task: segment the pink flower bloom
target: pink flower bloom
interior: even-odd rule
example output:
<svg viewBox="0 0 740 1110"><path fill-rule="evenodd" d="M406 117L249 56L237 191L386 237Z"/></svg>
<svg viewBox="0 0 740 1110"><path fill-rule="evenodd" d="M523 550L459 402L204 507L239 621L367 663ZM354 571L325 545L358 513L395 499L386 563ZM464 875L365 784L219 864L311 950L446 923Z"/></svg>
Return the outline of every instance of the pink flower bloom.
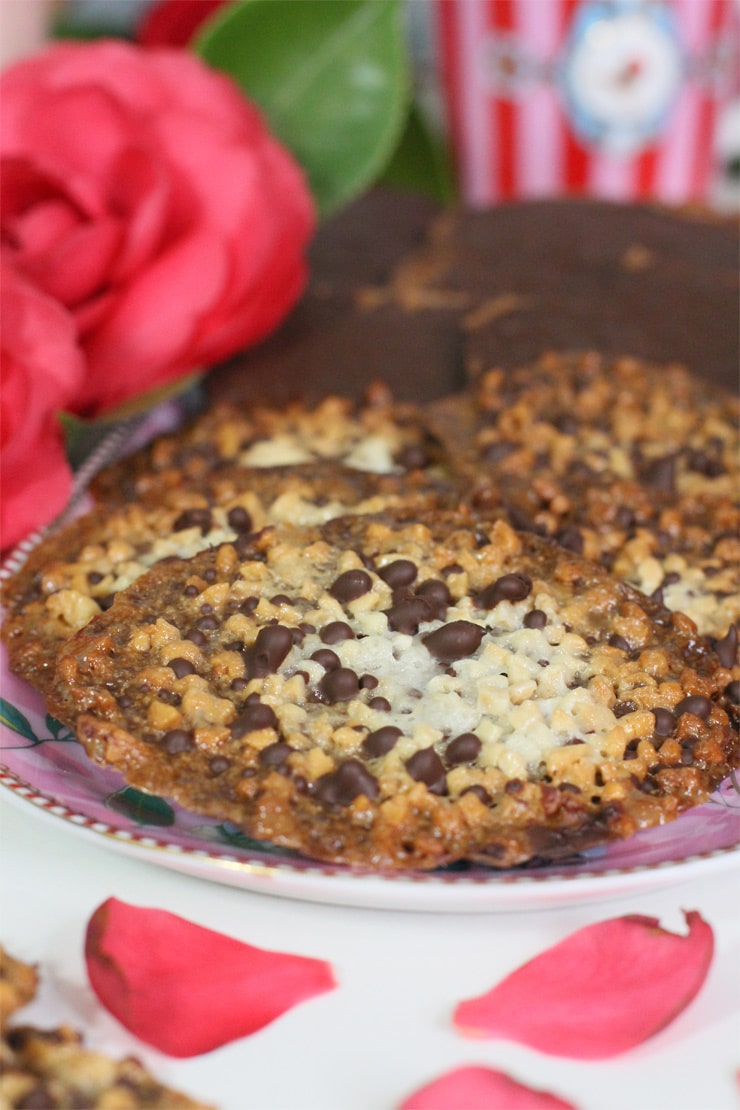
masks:
<svg viewBox="0 0 740 1110"><path fill-rule="evenodd" d="M450 1110L456 1108L471 1110L554 1110L575 1110L571 1104L550 1093L530 1088L518 1082L503 1072L482 1066L470 1066L451 1070L418 1090L403 1102L398 1110Z"/></svg>
<svg viewBox="0 0 740 1110"><path fill-rule="evenodd" d="M73 314L87 363L86 378L73 409L92 416L125 400L224 358L268 335L295 302L305 281L304 249L314 225L314 209L302 174L289 153L270 136L261 117L232 81L180 49L143 50L121 41L58 44L7 69L0 78L4 126L0 142L3 234L20 269Z"/></svg>
<svg viewBox="0 0 740 1110"><path fill-rule="evenodd" d="M513 972L489 992L458 1005L453 1022L461 1032L474 1037L496 1037L519 1042L544 1053L577 1059L599 1059L614 1056L637 1046L669 1024L695 997L707 976L713 955L713 931L695 910L685 914L689 929L685 937L663 930L656 919L638 915L619 917L582 928Z"/></svg>
<svg viewBox="0 0 740 1110"><path fill-rule="evenodd" d="M64 507L71 489L72 477L64 451L62 431L56 415L80 389L84 374L84 360L77 344L74 320L64 308L17 272L4 255L1 266L2 295L0 396L2 416L0 426L0 472L2 480L0 503L0 547L4 549L16 543L30 531L46 523Z"/></svg>
<svg viewBox="0 0 740 1110"><path fill-rule="evenodd" d="M103 1005L137 1038L174 1057L186 1057L201 1054L257 1031L300 1002L334 988L335 983L330 965L320 960L259 949L161 910L138 907L110 898L97 909L88 923L85 952L89 981Z"/></svg>

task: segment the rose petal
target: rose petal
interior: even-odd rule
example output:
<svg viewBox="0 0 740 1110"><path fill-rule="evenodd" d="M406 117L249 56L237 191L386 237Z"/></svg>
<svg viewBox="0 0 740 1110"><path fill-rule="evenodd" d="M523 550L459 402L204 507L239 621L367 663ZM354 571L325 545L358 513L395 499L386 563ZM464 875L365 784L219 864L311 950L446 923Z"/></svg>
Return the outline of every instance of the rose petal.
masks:
<svg viewBox="0 0 740 1110"><path fill-rule="evenodd" d="M461 1003L454 1013L454 1023L465 1035L511 1039L545 1053L577 1059L598 1059L613 1056L637 1046L670 1023L692 1001L704 982L713 957L713 931L695 910L684 914L690 931L685 937L663 930L656 919L639 915L619 917L585 927L526 963L485 994Z"/></svg>
<svg viewBox="0 0 740 1110"><path fill-rule="evenodd" d="M330 964L320 960L259 949L161 910L132 906L111 897L96 910L88 923L85 952L89 981L102 1003L128 1030L143 1041L172 1056L183 1057L201 1054L257 1031L300 1002L336 987Z"/></svg>
<svg viewBox="0 0 740 1110"><path fill-rule="evenodd" d="M467 1110L543 1110L574 1110L573 1105L550 1093L530 1088L520 1083L501 1071L479 1066L470 1066L451 1070L409 1096L400 1106L398 1110L450 1110L455 1107Z"/></svg>
<svg viewBox="0 0 740 1110"><path fill-rule="evenodd" d="M136 29L135 36L137 42L146 47L171 46L187 46L203 22L229 0L199 0L198 4L189 0L160 0L160 2L152 4L145 12Z"/></svg>

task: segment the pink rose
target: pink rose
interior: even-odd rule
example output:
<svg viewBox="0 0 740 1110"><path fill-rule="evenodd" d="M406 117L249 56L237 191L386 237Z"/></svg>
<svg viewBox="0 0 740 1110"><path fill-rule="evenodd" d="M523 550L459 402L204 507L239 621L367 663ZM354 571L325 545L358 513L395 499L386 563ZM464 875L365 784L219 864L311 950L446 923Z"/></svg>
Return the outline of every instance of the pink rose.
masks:
<svg viewBox="0 0 740 1110"><path fill-rule="evenodd" d="M1 362L0 387L2 421L0 425L0 472L2 476L2 496L0 500L0 548L5 549L18 541L31 530L47 522L63 508L71 490L72 475L65 456L61 429L56 415L80 389L85 371L83 356L77 344L74 319L62 306L38 289L3 259L0 275L2 281Z"/></svg>
<svg viewBox="0 0 740 1110"><path fill-rule="evenodd" d="M261 117L232 81L181 49L146 50L118 41L58 44L7 69L0 78L4 130L0 141L3 233L19 268L73 314L87 363L86 377L73 409L92 416L135 395L224 358L269 334L297 299L305 281L304 249L314 224L314 208L301 172L289 153L270 136Z"/></svg>

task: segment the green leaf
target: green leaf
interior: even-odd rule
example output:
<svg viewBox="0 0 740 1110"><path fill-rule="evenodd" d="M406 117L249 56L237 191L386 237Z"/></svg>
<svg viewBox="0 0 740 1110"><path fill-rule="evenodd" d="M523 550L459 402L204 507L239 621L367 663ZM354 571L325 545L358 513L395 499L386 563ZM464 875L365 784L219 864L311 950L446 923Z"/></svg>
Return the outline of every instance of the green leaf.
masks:
<svg viewBox="0 0 740 1110"><path fill-rule="evenodd" d="M15 732L27 739L36 742L38 738L33 730L29 721L16 707L3 698L0 698L0 722Z"/></svg>
<svg viewBox="0 0 740 1110"><path fill-rule="evenodd" d="M206 25L194 47L209 64L231 75L261 108L274 134L290 149L304 168L322 216L352 199L376 180L396 148L407 115L410 83L400 0L247 0L229 6Z"/></svg>
<svg viewBox="0 0 740 1110"><path fill-rule="evenodd" d="M121 813L142 825L151 825L166 827L173 825L175 821L175 815L171 806L161 798L143 793L131 787L126 787L108 796L106 800L106 805L117 812Z"/></svg>
<svg viewBox="0 0 740 1110"><path fill-rule="evenodd" d="M404 131L397 149L380 179L380 183L422 193L444 204L449 203L455 199L454 171L449 151L443 140L435 135L418 106L413 104L409 113Z"/></svg>

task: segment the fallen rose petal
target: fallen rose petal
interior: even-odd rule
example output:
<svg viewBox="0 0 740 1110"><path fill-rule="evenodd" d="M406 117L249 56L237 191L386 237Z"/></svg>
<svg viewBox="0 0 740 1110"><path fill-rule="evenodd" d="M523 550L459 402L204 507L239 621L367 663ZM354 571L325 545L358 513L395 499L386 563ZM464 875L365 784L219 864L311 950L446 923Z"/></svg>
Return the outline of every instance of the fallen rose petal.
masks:
<svg viewBox="0 0 740 1110"><path fill-rule="evenodd" d="M670 1023L692 1001L704 982L713 957L713 931L695 910L685 914L689 932L684 936L662 930L657 919L639 915L627 915L585 927L520 967L486 994L460 1003L454 1014L454 1025L465 1035L513 1040L545 1053L577 1059L600 1059L616 1055L637 1046Z"/></svg>
<svg viewBox="0 0 740 1110"><path fill-rule="evenodd" d="M481 1066L470 1066L451 1070L409 1096L401 1105L399 1110L450 1110L455 1107L471 1110L547 1110L574 1110L573 1105L550 1093L530 1088L520 1083L501 1071Z"/></svg>
<svg viewBox="0 0 740 1110"><path fill-rule="evenodd" d="M96 910L89 921L86 935L85 954L89 981L102 1004L137 1038L174 1057L197 1056L260 1029L300 1002L336 987L330 964L320 960L259 949L161 910L132 906L111 897Z"/></svg>

